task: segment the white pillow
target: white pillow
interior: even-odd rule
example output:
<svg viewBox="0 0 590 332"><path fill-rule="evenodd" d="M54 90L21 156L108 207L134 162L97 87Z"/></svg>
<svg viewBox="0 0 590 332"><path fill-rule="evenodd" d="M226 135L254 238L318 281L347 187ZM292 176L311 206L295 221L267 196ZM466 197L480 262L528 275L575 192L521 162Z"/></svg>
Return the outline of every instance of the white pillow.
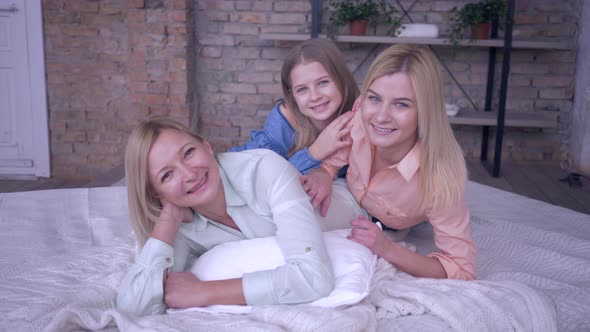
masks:
<svg viewBox="0 0 590 332"><path fill-rule="evenodd" d="M309 303L311 306L327 307L331 308L355 304L363 300L368 294L370 290L370 283L375 269L376 257L368 248L346 238L350 233L350 229L341 229L322 233L332 265L335 278L335 288L328 296ZM256 271L273 269L285 264L284 259L274 236L270 237L245 240L224 243L216 246L199 257L194 264L191 271L202 280L220 280L241 277L243 274ZM169 313L180 312L192 310L214 313L236 313L245 314L251 311L251 306L235 305L215 305L215 306L181 309L168 309Z"/></svg>

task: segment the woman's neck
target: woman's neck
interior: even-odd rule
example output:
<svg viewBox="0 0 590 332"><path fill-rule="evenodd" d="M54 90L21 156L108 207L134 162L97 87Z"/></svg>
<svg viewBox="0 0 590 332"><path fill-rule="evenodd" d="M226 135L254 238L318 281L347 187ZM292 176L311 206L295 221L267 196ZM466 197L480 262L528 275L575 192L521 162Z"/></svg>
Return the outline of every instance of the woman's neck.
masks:
<svg viewBox="0 0 590 332"><path fill-rule="evenodd" d="M227 211L227 205L224 192L223 183L220 183L220 188L215 199L204 207L194 208L195 212L201 215L206 218L217 222L234 229L239 230L237 225L230 216Z"/></svg>
<svg viewBox="0 0 590 332"><path fill-rule="evenodd" d="M403 146L397 146L389 148L382 148L376 147L374 151L373 163L372 168L372 175L387 167L398 164L411 150L415 145L418 141L414 141L410 144L406 144Z"/></svg>

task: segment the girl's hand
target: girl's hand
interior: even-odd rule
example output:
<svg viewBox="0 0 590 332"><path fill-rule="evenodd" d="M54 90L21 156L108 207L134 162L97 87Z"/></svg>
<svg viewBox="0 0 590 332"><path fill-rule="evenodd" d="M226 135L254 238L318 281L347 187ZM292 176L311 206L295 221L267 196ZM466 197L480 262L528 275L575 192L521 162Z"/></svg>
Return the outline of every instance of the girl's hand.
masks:
<svg viewBox="0 0 590 332"><path fill-rule="evenodd" d="M333 181L331 176L323 168L318 168L311 171L306 175L302 175L300 178L301 185L310 198L314 209L320 206L320 213L322 217L325 217L331 201L332 189L332 185Z"/></svg>
<svg viewBox="0 0 590 332"><path fill-rule="evenodd" d="M164 282L164 300L167 306L171 308L178 308L201 307L208 306L208 298L206 290L205 283L197 278L195 275L190 272L169 272Z"/></svg>
<svg viewBox="0 0 590 332"><path fill-rule="evenodd" d="M390 240L386 238L383 232L379 226L364 217L360 217L352 221L353 228L350 235L347 238L363 245L371 250L375 254L381 257L383 257L387 251L391 242Z"/></svg>
<svg viewBox="0 0 590 332"><path fill-rule="evenodd" d="M344 147L350 146L352 142L350 138L350 128L348 124L354 115L352 112L346 112L331 122L319 135L314 142L308 149L309 152L312 157L318 160L323 160L330 155Z"/></svg>

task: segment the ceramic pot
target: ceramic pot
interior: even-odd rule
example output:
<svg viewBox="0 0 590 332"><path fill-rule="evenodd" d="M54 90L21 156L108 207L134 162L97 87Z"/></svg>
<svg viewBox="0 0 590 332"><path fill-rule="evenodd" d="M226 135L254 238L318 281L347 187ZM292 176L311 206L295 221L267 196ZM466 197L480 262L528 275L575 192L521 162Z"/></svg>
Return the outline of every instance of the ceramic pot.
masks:
<svg viewBox="0 0 590 332"><path fill-rule="evenodd" d="M486 22L484 23L476 24L471 26L471 39L475 40L478 39L489 39L490 34L491 26L490 22Z"/></svg>
<svg viewBox="0 0 590 332"><path fill-rule="evenodd" d="M360 20L358 21L351 21L349 24L350 30L350 34L353 35L366 35L367 25L368 24L367 20Z"/></svg>

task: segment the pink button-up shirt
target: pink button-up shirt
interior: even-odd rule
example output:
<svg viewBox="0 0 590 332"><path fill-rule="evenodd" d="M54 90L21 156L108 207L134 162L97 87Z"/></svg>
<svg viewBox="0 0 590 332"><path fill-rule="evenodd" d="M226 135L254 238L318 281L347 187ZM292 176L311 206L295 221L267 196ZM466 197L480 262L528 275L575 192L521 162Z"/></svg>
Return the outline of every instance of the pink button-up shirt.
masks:
<svg viewBox="0 0 590 332"><path fill-rule="evenodd" d="M445 269L448 278L461 279L474 279L476 250L471 236L470 217L468 208L464 199L447 208L435 209L431 207L424 209L420 208L422 193L420 185L420 163L421 147L418 142L399 163L381 170L372 177L370 173L373 161L374 146L370 143L358 112L351 122L352 127L351 134L353 142L348 158L349 169L346 177L349 189L363 208L371 215L379 219L384 224L395 229L405 229L416 225L425 220L430 222L433 227L435 244L442 251L428 255L439 260ZM341 167L343 162L342 155L326 159L324 163L337 168Z"/></svg>

